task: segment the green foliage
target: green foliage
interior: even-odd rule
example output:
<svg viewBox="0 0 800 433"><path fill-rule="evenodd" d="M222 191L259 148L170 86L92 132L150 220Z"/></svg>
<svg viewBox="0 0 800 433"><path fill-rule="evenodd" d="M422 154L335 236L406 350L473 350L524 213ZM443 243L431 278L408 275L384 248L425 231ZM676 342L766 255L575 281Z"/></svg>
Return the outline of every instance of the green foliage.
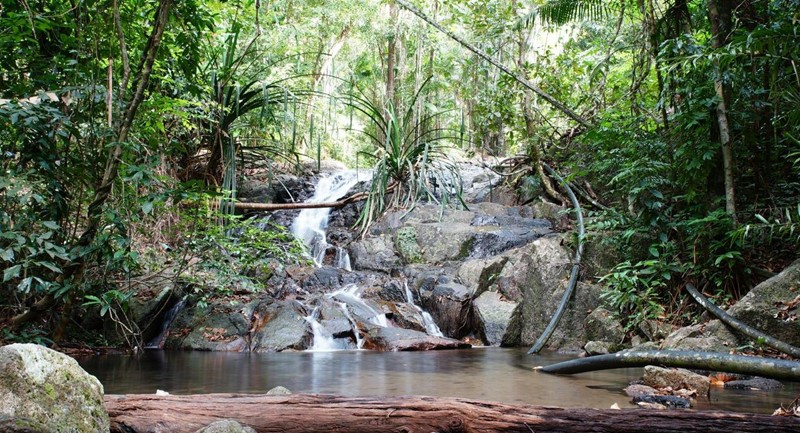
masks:
<svg viewBox="0 0 800 433"><path fill-rule="evenodd" d="M203 308L211 298L230 296L235 290L256 291L264 290L267 282L273 274L292 264L309 264L302 245L286 228L267 221L255 219L243 219L237 216L222 216L226 223L220 224L217 217L202 210L196 210L182 215L182 232L189 235L184 238L183 245L174 251L175 259L187 267L182 277L190 282L198 301L198 305Z"/></svg>
<svg viewBox="0 0 800 433"><path fill-rule="evenodd" d="M425 129L424 125L440 113L422 117L422 113L415 112L416 102L425 87L425 83L407 104L408 110L401 112L390 102L380 107L362 94L349 96L346 103L354 109L367 117L371 128L362 131L373 143L373 150L365 155L375 161L370 191L357 223L364 234L373 221L387 209L396 206L408 208L421 201L432 201L444 206L454 202L462 204L460 175L456 166L448 157L445 140L455 138L440 135L438 129Z"/></svg>
<svg viewBox="0 0 800 433"><path fill-rule="evenodd" d="M665 311L664 305L668 304L670 296L669 289L674 276L684 271L683 266L673 260L671 250L674 246L669 243L663 243L650 246L649 251L651 258L633 263L629 261L625 261L617 265L607 274L599 280L605 284L606 289L601 293L600 297L623 324L627 332L636 329L638 325L647 320L661 318Z"/></svg>

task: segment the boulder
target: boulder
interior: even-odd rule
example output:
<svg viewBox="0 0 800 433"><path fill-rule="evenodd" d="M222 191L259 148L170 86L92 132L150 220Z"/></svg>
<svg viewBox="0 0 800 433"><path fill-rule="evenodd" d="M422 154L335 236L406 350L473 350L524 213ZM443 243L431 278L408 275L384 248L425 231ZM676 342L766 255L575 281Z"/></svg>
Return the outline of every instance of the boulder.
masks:
<svg viewBox="0 0 800 433"><path fill-rule="evenodd" d="M570 254L562 244L562 236L546 236L510 253L509 260L497 280L498 291L504 294L508 299L520 302L514 313L502 343L503 346L531 346L546 327L554 314L566 288L572 264ZM545 346L547 349L568 352L581 352L586 340L584 325L588 312L597 309L600 305L600 286L579 282L564 314L559 324Z"/></svg>
<svg viewBox="0 0 800 433"><path fill-rule="evenodd" d="M250 350L254 352L277 352L287 350L305 350L312 344L313 335L308 322L305 318L306 314L298 303L294 301L278 301L274 302L264 302L259 304L254 314L263 319L257 328L252 329L250 340Z"/></svg>
<svg viewBox="0 0 800 433"><path fill-rule="evenodd" d="M88 374L70 357L42 346L31 344L12 344L0 348L0 415L25 420L29 424L31 431L41 431L42 426L47 431L63 433L85 433L108 432L110 428L109 418L103 403L103 386L95 377Z"/></svg>
<svg viewBox="0 0 800 433"><path fill-rule="evenodd" d="M416 351L467 348L472 347L468 344L454 339L431 336L425 333L417 331L399 328L387 327L372 327L364 337L363 348L369 350L392 351Z"/></svg>
<svg viewBox="0 0 800 433"><path fill-rule="evenodd" d="M761 283L754 288L726 312L733 317L783 342L796 346L800 346L800 320L796 320L800 314L800 260L799 259L777 275ZM747 341L750 337L743 337L742 341Z"/></svg>
<svg viewBox="0 0 800 433"><path fill-rule="evenodd" d="M617 344L605 341L588 341L583 348L586 353L590 356L599 355L603 355L615 352L617 348Z"/></svg>
<svg viewBox="0 0 800 433"><path fill-rule="evenodd" d="M779 381L774 379L757 377L754 377L749 379L735 380L725 382L724 388L729 389L756 390L765 391L783 388L783 384Z"/></svg>
<svg viewBox="0 0 800 433"><path fill-rule="evenodd" d="M517 302L509 301L504 298L498 292L486 291L476 298L473 302L474 309L476 313L480 331L484 344L492 346L498 346L501 344L512 317L513 312L519 306Z"/></svg>
<svg viewBox="0 0 800 433"><path fill-rule="evenodd" d="M238 301L211 299L207 308L201 308L194 306L189 306L178 313L167 336L164 347L168 349L218 351L242 351L247 349L247 343L243 337L249 328L252 306Z"/></svg>
<svg viewBox="0 0 800 433"><path fill-rule="evenodd" d="M477 329L472 300L473 292L463 285L453 282L447 282L435 286L429 298L425 299L424 309L429 312L444 335L451 338L460 339L471 334Z"/></svg>
<svg viewBox="0 0 800 433"><path fill-rule="evenodd" d="M236 421L232 420L220 420L198 430L196 433L256 433L253 428L242 425Z"/></svg>
<svg viewBox="0 0 800 433"><path fill-rule="evenodd" d="M401 260L394 250L394 244L392 236L386 235L368 237L350 245L349 253L353 270L367 271L386 272L401 265Z"/></svg>
<svg viewBox="0 0 800 433"><path fill-rule="evenodd" d="M50 433L50 430L46 426L39 422L34 421L27 418L15 417L8 417L10 416L0 414L0 432L7 433Z"/></svg>
<svg viewBox="0 0 800 433"><path fill-rule="evenodd" d="M600 341L615 344L621 343L625 336L624 330L619 321L615 319L610 311L601 307L593 310L585 319L584 324L587 340Z"/></svg>
<svg viewBox="0 0 800 433"><path fill-rule="evenodd" d="M680 389L687 389L696 391L698 396L707 397L710 389L710 379L706 376L697 374L685 369L671 369L654 366L646 366L644 370L643 380L643 384L655 388L665 388L670 387L675 390Z"/></svg>
<svg viewBox="0 0 800 433"><path fill-rule="evenodd" d="M729 352L732 348L736 346L736 337L719 320L713 320L703 324L698 324L677 329L666 337L660 345L661 349L706 351L717 352Z"/></svg>

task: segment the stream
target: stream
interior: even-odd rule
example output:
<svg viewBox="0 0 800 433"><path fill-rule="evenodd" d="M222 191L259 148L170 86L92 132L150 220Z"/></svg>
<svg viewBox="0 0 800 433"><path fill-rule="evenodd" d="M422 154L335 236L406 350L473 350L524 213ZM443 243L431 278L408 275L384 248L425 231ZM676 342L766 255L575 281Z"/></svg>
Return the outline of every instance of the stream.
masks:
<svg viewBox="0 0 800 433"><path fill-rule="evenodd" d="M546 354L535 356L526 355L524 349L478 348L465 350L418 352L384 352L362 351L251 353L147 351L140 356L107 355L78 358L80 365L104 384L106 394L142 393L151 395L158 389L175 394L206 393L263 393L276 386L284 386L296 393L319 393L352 396L386 396L419 395L466 398L501 402L568 407L607 408L616 403L621 407L633 407L622 390L629 382L640 377L642 369L618 369L567 376L556 376L532 371L532 367L569 359L568 355ZM800 391L796 383L786 383L783 389L772 391L742 391L712 387L710 400L696 399L695 409L771 413L782 404L788 405Z"/></svg>

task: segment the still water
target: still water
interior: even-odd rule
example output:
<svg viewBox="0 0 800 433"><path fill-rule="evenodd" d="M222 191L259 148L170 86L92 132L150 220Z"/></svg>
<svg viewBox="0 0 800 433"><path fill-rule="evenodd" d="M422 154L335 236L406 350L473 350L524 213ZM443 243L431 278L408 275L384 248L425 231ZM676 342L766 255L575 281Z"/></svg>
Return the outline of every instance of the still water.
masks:
<svg viewBox="0 0 800 433"><path fill-rule="evenodd" d="M532 367L567 360L570 356L550 354L529 357L523 349L483 348L449 351L411 352L337 351L333 352L236 353L148 351L140 356L109 355L79 358L80 365L103 383L106 394L155 393L158 388L174 394L207 393L262 393L276 386L284 386L296 393L321 393L351 396L389 396L412 395L445 396L514 403L571 407L608 408L615 403L622 407L631 406L622 390L630 381L640 378L642 369L622 369L578 374L571 376L555 376L533 371ZM709 401L698 401L696 408L770 413L782 404L787 405L796 397L800 389L795 383L785 383L784 389L776 391L737 391L714 388Z"/></svg>

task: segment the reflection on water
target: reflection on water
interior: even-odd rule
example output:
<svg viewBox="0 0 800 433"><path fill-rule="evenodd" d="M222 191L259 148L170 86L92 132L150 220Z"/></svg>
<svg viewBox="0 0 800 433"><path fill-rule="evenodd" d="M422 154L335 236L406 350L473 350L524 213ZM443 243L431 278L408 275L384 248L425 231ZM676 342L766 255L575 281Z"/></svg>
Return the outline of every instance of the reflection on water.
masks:
<svg viewBox="0 0 800 433"><path fill-rule="evenodd" d="M413 352L379 352L365 351L256 353L180 352L149 351L138 357L113 355L79 358L80 365L103 382L106 394L154 393L158 388L176 394L229 392L234 393L262 393L276 386L284 386L297 393L322 393L352 396L383 396L416 395L445 396L515 403L569 407L609 408L614 402L623 407L630 404L621 390L631 381L640 377L642 369L620 369L566 376L555 376L532 371L533 367L568 359L568 356L549 354L528 357L524 350L491 348L451 351ZM798 386L789 382L782 390L767 392L713 389L710 402L698 404L698 409L715 409L770 413L781 404L788 404L797 396Z"/></svg>

